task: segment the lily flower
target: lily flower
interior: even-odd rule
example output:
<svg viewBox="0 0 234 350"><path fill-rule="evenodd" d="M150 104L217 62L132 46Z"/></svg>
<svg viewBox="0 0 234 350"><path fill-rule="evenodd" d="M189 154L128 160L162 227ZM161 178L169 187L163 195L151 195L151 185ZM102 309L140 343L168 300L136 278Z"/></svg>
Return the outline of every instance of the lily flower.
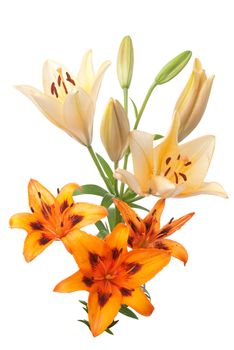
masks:
<svg viewBox="0 0 234 350"><path fill-rule="evenodd" d="M188 259L188 254L185 248L179 243L166 238L182 227L187 221L191 219L194 213L190 213L176 220L172 219L167 224L160 228L160 219L165 206L165 199L159 199L145 218L141 219L133 209L126 203L114 197L113 201L120 212L125 222L129 229L128 245L133 249L142 248L158 248L169 252L172 256L181 260L185 265Z"/></svg>
<svg viewBox="0 0 234 350"><path fill-rule="evenodd" d="M103 63L95 75L92 62L92 51L88 51L84 56L81 65L77 78L71 74L66 67L53 61L46 61L43 67L43 79L44 93L35 88L30 86L24 85L17 86L17 89L29 98L50 121L58 127L62 129L79 142L86 146L90 146L92 142L93 122L97 98L104 74L110 64L109 60Z"/></svg>
<svg viewBox="0 0 234 350"><path fill-rule="evenodd" d="M24 247L24 256L27 262L31 261L48 247L53 242L60 239L64 244L68 251L70 251L68 236L77 235L75 230L94 223L107 215L107 210L103 207L97 205L85 203L74 203L72 196L75 189L80 188L76 183L70 183L64 186L58 194L56 198L43 186L37 180L30 180L28 187L29 205L31 209L32 213L20 213L13 215L10 219L10 228L18 228L26 230L28 234L25 240Z"/></svg>
<svg viewBox="0 0 234 350"><path fill-rule="evenodd" d="M124 224L118 224L114 229L111 234L108 235L104 241L95 236L79 231L76 236L69 237L70 245L73 255L80 269L75 273L61 282L55 287L54 291L59 292L72 292L80 290L85 290L89 292L88 305L88 311L89 323L92 334L96 336L102 333L112 322L119 311L121 304L126 304L144 316L149 316L153 311L154 307L144 293L141 287L146 282L151 279L169 263L170 259L170 254L164 250L158 249L137 249L130 252L127 251L128 229Z"/></svg>
<svg viewBox="0 0 234 350"><path fill-rule="evenodd" d="M197 59L195 59L192 73L176 104L175 108L175 112L178 112L180 115L180 126L178 134L178 138L179 142L192 132L193 129L197 126L201 119L205 111L208 101L214 78L214 75L208 78L207 77L202 67L201 62Z"/></svg>
<svg viewBox="0 0 234 350"><path fill-rule="evenodd" d="M168 134L162 142L155 148L153 148L153 135L139 131L132 131L130 138L130 146L132 155L134 171L135 175L123 169L117 169L115 173L115 177L126 184L136 193L140 195L146 195L151 194L165 198L168 197L181 197L202 194L212 194L227 198L227 194L221 185L215 182L205 183L204 179L207 173L212 157L215 145L215 137L210 135L204 136L183 144L178 144L178 133L180 121L180 117L177 112L174 116L172 125Z"/></svg>

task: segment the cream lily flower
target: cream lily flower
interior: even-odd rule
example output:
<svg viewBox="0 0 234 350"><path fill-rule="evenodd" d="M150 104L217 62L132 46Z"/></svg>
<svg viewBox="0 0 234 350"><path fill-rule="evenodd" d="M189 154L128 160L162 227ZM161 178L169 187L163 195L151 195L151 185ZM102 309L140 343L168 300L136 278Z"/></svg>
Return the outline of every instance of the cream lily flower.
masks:
<svg viewBox="0 0 234 350"><path fill-rule="evenodd" d="M196 58L194 62L193 70L190 77L177 102L175 106L174 112L178 112L180 115L180 126L178 134L178 140L179 142L192 132L193 129L197 126L201 119L205 111L208 101L214 78L214 75L208 78L207 77L203 69L200 61Z"/></svg>
<svg viewBox="0 0 234 350"><path fill-rule="evenodd" d="M104 62L100 67L96 74L94 74L92 59L92 51L88 51L84 56L81 65L77 78L76 78L63 66L53 61L46 61L43 67L43 79L44 93L33 87L24 85L17 86L17 89L27 96L51 122L66 132L82 144L88 146L92 143L93 120L97 98L104 74L110 63L109 61Z"/></svg>
<svg viewBox="0 0 234 350"><path fill-rule="evenodd" d="M122 169L117 169L115 175L116 178L125 183L135 192L140 195L144 195L151 194L165 198L168 197L181 197L202 194L211 194L223 197L227 197L226 193L221 185L214 182L208 183L204 182L214 150L215 140L214 136L204 136L184 144L178 146L177 138L180 119L179 114L175 114L171 128L166 138L155 148L153 148L153 135L139 131L132 131L130 138L130 146L132 155L134 171L134 175L127 171Z"/></svg>

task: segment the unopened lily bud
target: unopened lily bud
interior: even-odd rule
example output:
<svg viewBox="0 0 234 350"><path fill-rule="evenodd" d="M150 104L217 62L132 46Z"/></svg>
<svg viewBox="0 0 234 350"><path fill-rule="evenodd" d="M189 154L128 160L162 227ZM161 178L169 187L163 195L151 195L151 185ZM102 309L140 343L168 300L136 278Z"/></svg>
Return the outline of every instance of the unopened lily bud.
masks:
<svg viewBox="0 0 234 350"><path fill-rule="evenodd" d="M126 149L128 145L128 137L130 130L129 120L125 111L121 104L116 100L110 99L103 116L100 132L102 142L108 154L110 159L114 162L118 162L123 156Z"/></svg>
<svg viewBox="0 0 234 350"><path fill-rule="evenodd" d="M174 111L180 114L180 127L178 135L178 141L182 140L191 133L193 129L197 126L201 119L203 115L207 105L213 81L214 76L207 78L206 74L202 67L201 62L197 59L195 59L192 73L176 104Z"/></svg>
<svg viewBox="0 0 234 350"><path fill-rule="evenodd" d="M131 37L129 36L125 36L122 41L119 48L117 62L117 74L119 81L120 84L123 89L126 88L128 89L131 83L133 71L134 61L134 52Z"/></svg>

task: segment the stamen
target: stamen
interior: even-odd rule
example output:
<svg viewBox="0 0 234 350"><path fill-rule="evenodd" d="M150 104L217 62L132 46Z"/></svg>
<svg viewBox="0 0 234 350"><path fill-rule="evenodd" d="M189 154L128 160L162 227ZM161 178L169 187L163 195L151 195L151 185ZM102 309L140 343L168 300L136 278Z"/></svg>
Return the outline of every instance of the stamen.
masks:
<svg viewBox="0 0 234 350"><path fill-rule="evenodd" d="M58 84L60 87L61 83L61 76L59 74L58 79Z"/></svg>
<svg viewBox="0 0 234 350"><path fill-rule="evenodd" d="M193 163L190 161L186 163L185 162L184 166L187 166Z"/></svg>
<svg viewBox="0 0 234 350"><path fill-rule="evenodd" d="M58 195L60 191L58 187L57 189L57 193Z"/></svg>
<svg viewBox="0 0 234 350"><path fill-rule="evenodd" d="M34 211L33 207L30 207L30 208L32 212L33 214L34 212Z"/></svg>
<svg viewBox="0 0 234 350"><path fill-rule="evenodd" d="M164 174L164 176L167 176L169 172L171 169L171 167L169 167Z"/></svg>
<svg viewBox="0 0 234 350"><path fill-rule="evenodd" d="M177 160L180 160L180 156L181 158L180 153L177 158Z"/></svg>
<svg viewBox="0 0 234 350"><path fill-rule="evenodd" d="M176 172L174 172L176 184L178 184L179 180L178 182L178 176Z"/></svg>
<svg viewBox="0 0 234 350"><path fill-rule="evenodd" d="M52 95L56 95L56 98L58 98L58 94L54 81L51 85L51 93Z"/></svg>
<svg viewBox="0 0 234 350"><path fill-rule="evenodd" d="M73 80L68 72L66 72L66 76L67 78L65 79L75 86L75 81Z"/></svg>
<svg viewBox="0 0 234 350"><path fill-rule="evenodd" d="M66 86L64 82L62 82L63 86L64 89L66 94L68 94L68 91Z"/></svg>
<svg viewBox="0 0 234 350"><path fill-rule="evenodd" d="M168 165L170 163L171 159L171 157L168 157L166 160L166 165Z"/></svg>
<svg viewBox="0 0 234 350"><path fill-rule="evenodd" d="M171 224L174 219L174 217L172 217L168 223L169 224Z"/></svg>
<svg viewBox="0 0 234 350"><path fill-rule="evenodd" d="M187 181L187 176L185 174L181 173L178 174L184 179L182 180Z"/></svg>

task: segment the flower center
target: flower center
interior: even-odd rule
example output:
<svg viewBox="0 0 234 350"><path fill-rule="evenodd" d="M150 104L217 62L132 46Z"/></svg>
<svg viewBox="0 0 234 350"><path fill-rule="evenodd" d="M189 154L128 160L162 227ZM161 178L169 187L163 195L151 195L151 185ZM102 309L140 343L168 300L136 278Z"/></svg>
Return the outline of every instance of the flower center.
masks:
<svg viewBox="0 0 234 350"><path fill-rule="evenodd" d="M164 165L165 170L163 175L169 179L171 181L177 184L185 183L188 179L187 174L186 174L190 167L191 167L192 163L188 158L189 157L182 157L179 153L178 155L174 157L170 156L167 157L165 161L165 167Z"/></svg>
<svg viewBox="0 0 234 350"><path fill-rule="evenodd" d="M51 94L57 98L60 99L58 98L64 99L65 97L68 93L71 88L72 87L76 85L75 81L71 78L71 75L67 72L65 72L65 78L61 67L57 69L58 77L57 75L57 80L52 82L51 87Z"/></svg>

